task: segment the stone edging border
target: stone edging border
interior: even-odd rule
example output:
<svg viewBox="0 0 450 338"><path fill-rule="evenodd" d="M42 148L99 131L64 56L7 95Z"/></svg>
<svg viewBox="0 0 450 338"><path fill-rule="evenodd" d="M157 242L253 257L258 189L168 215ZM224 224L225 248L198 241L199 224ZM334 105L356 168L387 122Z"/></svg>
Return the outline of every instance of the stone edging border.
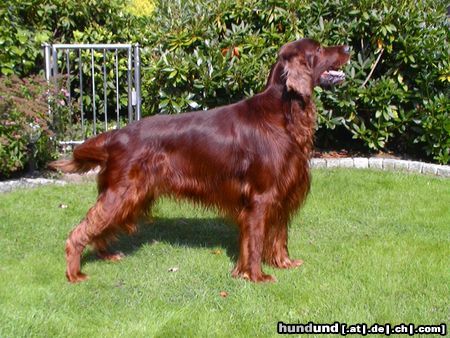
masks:
<svg viewBox="0 0 450 338"><path fill-rule="evenodd" d="M314 158L310 160L311 168L345 168L368 169L374 169L390 171L400 171L431 175L446 178L450 178L450 165L439 165L416 161L402 160L387 158L369 157L371 158L358 157L350 158ZM0 182L0 193L9 192L16 189L23 188L30 188L48 184L65 185L68 181L76 182L85 181L83 178L82 180L66 178L65 180L37 178L23 178L16 180L12 180ZM92 176L96 174L96 171L92 171L82 176Z"/></svg>
<svg viewBox="0 0 450 338"><path fill-rule="evenodd" d="M371 158L357 157L352 158L315 158L311 159L310 164L312 168L350 168L365 169L369 168L390 171L400 171L432 175L441 177L450 178L450 165L439 165L416 161L402 160L387 158L369 157Z"/></svg>
<svg viewBox="0 0 450 338"><path fill-rule="evenodd" d="M17 180L11 180L0 182L0 193L4 193L12 191L16 189L23 188L33 188L39 186L51 184L61 185L65 185L67 183L62 180L51 179L37 178L22 178Z"/></svg>

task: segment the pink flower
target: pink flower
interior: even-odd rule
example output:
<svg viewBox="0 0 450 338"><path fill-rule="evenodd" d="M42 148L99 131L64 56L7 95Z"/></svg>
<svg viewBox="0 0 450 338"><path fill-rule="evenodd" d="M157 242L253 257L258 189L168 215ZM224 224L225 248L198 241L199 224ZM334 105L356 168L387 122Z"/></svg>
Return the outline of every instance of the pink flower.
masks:
<svg viewBox="0 0 450 338"><path fill-rule="evenodd" d="M65 97L69 97L69 92L66 90L68 89L62 88L61 91Z"/></svg>

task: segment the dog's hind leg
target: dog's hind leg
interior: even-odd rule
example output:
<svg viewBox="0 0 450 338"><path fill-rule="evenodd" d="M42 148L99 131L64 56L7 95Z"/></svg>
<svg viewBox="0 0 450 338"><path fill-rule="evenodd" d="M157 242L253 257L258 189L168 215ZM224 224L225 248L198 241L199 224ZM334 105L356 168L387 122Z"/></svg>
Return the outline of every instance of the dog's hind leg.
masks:
<svg viewBox="0 0 450 338"><path fill-rule="evenodd" d="M83 219L75 228L70 234L66 242L66 246L65 250L66 254L66 276L69 282L74 283L82 281L87 279L87 275L83 274L80 269L80 264L81 256L82 252L89 241L89 237L87 234L88 223L87 219Z"/></svg>
<svg viewBox="0 0 450 338"><path fill-rule="evenodd" d="M111 251L109 245L113 241L117 239L117 235L120 231L130 235L137 231L137 218L142 217L141 221L151 218L151 207L154 202L153 196L148 196L145 200L138 209L142 211L140 215L138 210L129 217L128 216L127 222L108 227L99 235L94 238L91 243L95 251L98 258L109 261L114 262L122 260L125 256L124 252L118 251Z"/></svg>
<svg viewBox="0 0 450 338"><path fill-rule="evenodd" d="M113 189L107 189L100 194L96 203L89 211L86 217L70 234L66 242L66 256L67 266L66 275L68 280L73 283L85 280L87 276L81 272L80 265L81 256L82 252L87 245L91 243L98 248L99 244L104 249L107 238L113 235L116 231L121 230L133 229L145 200L145 191L138 193L140 190L135 187L116 187Z"/></svg>
<svg viewBox="0 0 450 338"><path fill-rule="evenodd" d="M105 193L102 193L99 197L95 205L90 209L85 218L74 229L70 234L66 242L66 261L67 265L66 274L68 281L74 283L82 281L88 278L85 274L81 272L81 255L85 247L90 243L110 226L112 226L111 222L111 218L106 215L104 210L105 198Z"/></svg>

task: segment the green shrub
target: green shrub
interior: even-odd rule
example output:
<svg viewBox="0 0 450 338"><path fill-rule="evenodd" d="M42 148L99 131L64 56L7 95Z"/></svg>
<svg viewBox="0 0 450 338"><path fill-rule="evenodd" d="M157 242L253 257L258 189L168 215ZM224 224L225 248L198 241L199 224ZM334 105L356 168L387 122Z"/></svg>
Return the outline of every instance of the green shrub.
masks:
<svg viewBox="0 0 450 338"><path fill-rule="evenodd" d="M48 107L45 95L47 87L44 81L39 77L30 77L22 79L15 77L0 77L0 177L7 177L16 172L25 169L31 158L33 157L37 168L44 166L55 154L55 148L53 140L52 142L53 133L50 129L50 119L48 115Z"/></svg>
<svg viewBox="0 0 450 338"><path fill-rule="evenodd" d="M418 156L427 156L443 163L448 163L448 145L450 137L447 120L450 74L448 51L449 30L444 2L431 0L417 3L402 1L393 4L388 0L355 2L350 0L294 1L197 1L160 2L148 23L145 38L148 47L143 54L144 114L173 113L195 109L204 109L238 100L262 89L279 47L286 42L302 37L312 37L327 45L346 43L353 47L352 63L346 67L348 78L345 84L336 89L326 90L317 89L317 104L319 108L318 128L328 130L317 135L328 138L341 137L343 127L370 150L385 150L408 151ZM318 139L320 145L324 140Z"/></svg>
<svg viewBox="0 0 450 338"><path fill-rule="evenodd" d="M127 10L132 14L136 16L150 16L153 12L155 8L155 1L151 0L129 0L129 4L127 6Z"/></svg>
<svg viewBox="0 0 450 338"><path fill-rule="evenodd" d="M413 120L416 126L412 128L416 136L414 139L414 143L422 144L426 154L431 156L435 159L442 163L448 163L450 158L450 102L450 97L443 94L435 96L428 101L424 100L424 106L418 108L418 118Z"/></svg>

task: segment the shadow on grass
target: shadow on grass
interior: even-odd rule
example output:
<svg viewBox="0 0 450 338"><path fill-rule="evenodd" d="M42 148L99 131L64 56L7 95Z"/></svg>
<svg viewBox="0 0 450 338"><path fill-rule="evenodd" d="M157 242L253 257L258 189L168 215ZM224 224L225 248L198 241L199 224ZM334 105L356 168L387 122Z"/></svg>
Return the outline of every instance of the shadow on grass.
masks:
<svg viewBox="0 0 450 338"><path fill-rule="evenodd" d="M130 236L120 235L118 242L114 242L111 246L111 251L120 251L127 255L131 255L138 250L144 245L159 242L167 243L176 246L180 246L206 248L223 248L228 256L235 262L238 256L238 231L237 227L221 218L156 218L151 222L140 222L138 232ZM83 259L84 262L94 261L98 259L94 253L90 252Z"/></svg>

